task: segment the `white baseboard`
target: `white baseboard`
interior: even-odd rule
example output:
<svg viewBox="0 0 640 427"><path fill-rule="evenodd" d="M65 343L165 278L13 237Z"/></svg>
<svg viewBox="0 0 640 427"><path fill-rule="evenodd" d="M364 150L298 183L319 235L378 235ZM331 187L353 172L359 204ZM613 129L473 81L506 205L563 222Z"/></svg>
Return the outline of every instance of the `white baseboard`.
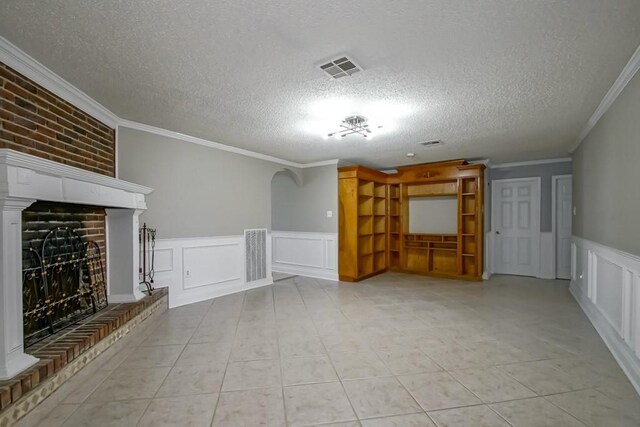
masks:
<svg viewBox="0 0 640 427"><path fill-rule="evenodd" d="M570 291L585 313L635 388L640 394L640 257L575 236L572 237L572 276Z"/></svg>
<svg viewBox="0 0 640 427"><path fill-rule="evenodd" d="M272 271L275 272L294 275L303 276L313 278L337 281L339 280L337 273L325 272L321 272L314 269L307 269L303 267L294 267L290 266L288 267L274 266Z"/></svg>
<svg viewBox="0 0 640 427"><path fill-rule="evenodd" d="M293 232L283 231L272 231L272 238L273 256L272 271L330 280L338 280L337 243L337 234L330 233Z"/></svg>

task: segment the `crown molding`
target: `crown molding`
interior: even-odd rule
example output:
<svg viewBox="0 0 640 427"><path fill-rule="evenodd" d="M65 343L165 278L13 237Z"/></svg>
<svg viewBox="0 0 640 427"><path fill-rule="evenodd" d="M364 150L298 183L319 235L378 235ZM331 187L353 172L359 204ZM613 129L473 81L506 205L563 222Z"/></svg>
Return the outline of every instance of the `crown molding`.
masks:
<svg viewBox="0 0 640 427"><path fill-rule="evenodd" d="M3 37L0 37L0 61L33 81L43 87L82 110L96 119L113 128L116 126L119 119L116 115L86 94L28 55Z"/></svg>
<svg viewBox="0 0 640 427"><path fill-rule="evenodd" d="M98 102L62 78L3 37L0 36L0 61L66 101L72 104L106 125L116 129L116 141L118 137L118 127L124 127L143 131L205 146L283 165L302 169L306 168L337 164L337 159L308 163L298 163L220 143L144 124L121 118Z"/></svg>
<svg viewBox="0 0 640 427"><path fill-rule="evenodd" d="M477 159L475 160L471 160L467 162L470 164L482 164L487 167L490 167L490 159Z"/></svg>
<svg viewBox="0 0 640 427"><path fill-rule="evenodd" d="M330 160L314 162L309 163L299 164L301 166L297 166L303 169L308 168L319 167L323 166L336 165L336 167L339 162L339 159L330 159Z"/></svg>
<svg viewBox="0 0 640 427"><path fill-rule="evenodd" d="M581 143L591 131L602 117L609 109L632 78L633 78L640 68L640 45L638 47L618 77L604 97L592 115L582 129L577 140L568 151L572 153L578 148Z"/></svg>
<svg viewBox="0 0 640 427"><path fill-rule="evenodd" d="M125 119L119 119L118 128L122 127L137 130L196 144L211 148L242 155L283 165L301 169L331 165L337 165L340 159L333 159L309 163L299 163L252 151L220 143L197 137L176 132L153 126Z"/></svg>
<svg viewBox="0 0 640 427"><path fill-rule="evenodd" d="M201 138L188 135L145 124L124 119L119 120L118 127L128 128L154 134L200 145L210 148L216 149L250 157L275 163L297 168L304 168L306 165L251 151L236 147L215 142Z"/></svg>
<svg viewBox="0 0 640 427"><path fill-rule="evenodd" d="M492 164L488 162L486 163L490 169L494 169L523 166L536 165L547 164L568 162L572 162L572 158L568 157L561 158L557 158L537 160L527 161L515 162L496 164Z"/></svg>

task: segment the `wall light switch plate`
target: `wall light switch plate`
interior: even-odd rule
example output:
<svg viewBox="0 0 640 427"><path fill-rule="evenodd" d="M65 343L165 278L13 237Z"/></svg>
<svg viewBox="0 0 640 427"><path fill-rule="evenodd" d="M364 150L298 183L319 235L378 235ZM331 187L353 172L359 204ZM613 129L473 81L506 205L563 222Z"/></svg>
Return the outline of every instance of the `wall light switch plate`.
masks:
<svg viewBox="0 0 640 427"><path fill-rule="evenodd" d="M332 218L333 216L333 211L329 210L326 213L327 218Z"/></svg>

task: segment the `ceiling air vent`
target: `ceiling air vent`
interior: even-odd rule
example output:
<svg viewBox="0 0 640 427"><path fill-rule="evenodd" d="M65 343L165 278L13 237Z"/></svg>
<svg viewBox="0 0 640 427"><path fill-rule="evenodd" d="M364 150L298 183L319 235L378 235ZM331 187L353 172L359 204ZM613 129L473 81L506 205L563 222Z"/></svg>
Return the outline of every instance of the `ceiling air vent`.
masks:
<svg viewBox="0 0 640 427"><path fill-rule="evenodd" d="M433 141L429 141L421 142L420 145L427 147L431 147L441 145L443 145L443 142L439 140L431 140Z"/></svg>
<svg viewBox="0 0 640 427"><path fill-rule="evenodd" d="M334 79L341 79L339 78L350 76L362 70L354 61L347 57L343 56L338 59L336 59L325 64L320 65L319 68L325 72Z"/></svg>

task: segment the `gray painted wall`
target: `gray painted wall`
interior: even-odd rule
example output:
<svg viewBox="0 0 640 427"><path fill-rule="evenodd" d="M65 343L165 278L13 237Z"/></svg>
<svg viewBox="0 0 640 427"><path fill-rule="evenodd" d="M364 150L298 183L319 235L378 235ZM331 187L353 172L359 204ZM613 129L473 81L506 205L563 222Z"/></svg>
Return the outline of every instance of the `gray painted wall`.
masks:
<svg viewBox="0 0 640 427"><path fill-rule="evenodd" d="M302 169L303 186L298 186L287 173L279 173L275 175L271 183L272 202L271 207L272 229L280 231L322 232L337 233L338 223L337 213L338 207L338 186L337 165L322 166ZM330 209L333 213L333 218L327 218L326 213Z"/></svg>
<svg viewBox="0 0 640 427"><path fill-rule="evenodd" d="M269 162L132 129L119 128L118 145L119 178L156 189L147 199L148 210L141 216L141 220L158 229L158 238L176 238L242 234L244 228L271 228L271 179L283 166Z"/></svg>
<svg viewBox="0 0 640 427"><path fill-rule="evenodd" d="M640 72L628 84L608 111L600 120L574 153L573 158L574 164L573 201L576 211L573 222L573 234L636 255L640 255L640 227L638 221L640 210Z"/></svg>
<svg viewBox="0 0 640 427"><path fill-rule="evenodd" d="M557 175L566 175L572 173L572 164L569 160L568 162L533 165L518 166L502 168L491 168L490 173L490 180L503 179L508 179L532 177L541 177L541 189L540 224L541 232L552 232L552 176Z"/></svg>

